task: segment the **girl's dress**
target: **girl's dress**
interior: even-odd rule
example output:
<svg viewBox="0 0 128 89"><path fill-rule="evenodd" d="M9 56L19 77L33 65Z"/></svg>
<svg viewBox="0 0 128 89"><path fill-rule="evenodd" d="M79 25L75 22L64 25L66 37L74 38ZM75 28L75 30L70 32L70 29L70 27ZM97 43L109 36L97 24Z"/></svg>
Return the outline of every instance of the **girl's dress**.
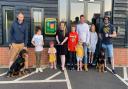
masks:
<svg viewBox="0 0 128 89"><path fill-rule="evenodd" d="M95 52L96 46L98 39L97 33L95 32L90 32L90 39L89 48L89 52Z"/></svg>
<svg viewBox="0 0 128 89"><path fill-rule="evenodd" d="M49 54L49 62L52 63L56 61L56 50L53 46L53 48L49 48L48 52Z"/></svg>
<svg viewBox="0 0 128 89"><path fill-rule="evenodd" d="M62 45L57 45L57 51L59 55L63 55L67 54L67 42ZM64 34L63 36L64 32L63 30L57 30L56 36L57 34L58 36L59 42L62 43L65 38L69 36L68 35L66 32L65 35Z"/></svg>
<svg viewBox="0 0 128 89"><path fill-rule="evenodd" d="M84 54L84 51L83 46L78 44L76 47L76 55L81 58L83 58Z"/></svg>

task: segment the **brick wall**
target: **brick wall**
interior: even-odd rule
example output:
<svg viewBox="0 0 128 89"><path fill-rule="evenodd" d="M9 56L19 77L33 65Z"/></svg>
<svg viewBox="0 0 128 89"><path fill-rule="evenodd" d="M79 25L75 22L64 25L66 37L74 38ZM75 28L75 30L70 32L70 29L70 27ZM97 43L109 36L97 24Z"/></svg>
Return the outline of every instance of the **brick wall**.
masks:
<svg viewBox="0 0 128 89"><path fill-rule="evenodd" d="M0 47L0 66L8 66L9 62L9 51L8 47ZM29 53L29 67L31 67L35 65L35 55L34 51L35 53L34 48L30 48L28 49ZM48 63L48 52L47 54L48 50L49 49L45 48L44 49L42 53L42 60L41 61L42 65L47 65Z"/></svg>
<svg viewBox="0 0 128 89"><path fill-rule="evenodd" d="M115 65L116 66L127 66L128 68L128 48L115 48L114 51Z"/></svg>
<svg viewBox="0 0 128 89"><path fill-rule="evenodd" d="M114 52L115 64L117 66L124 66L122 65L128 66L128 48L114 48ZM8 52L10 50L6 47L0 47L0 65L3 66L8 66L9 62L9 55ZM31 68L34 64L35 66L35 61L34 48L30 48L28 49L29 51L29 65ZM42 65L44 65L48 64L48 55L47 50L49 49L45 48L44 49L42 53Z"/></svg>

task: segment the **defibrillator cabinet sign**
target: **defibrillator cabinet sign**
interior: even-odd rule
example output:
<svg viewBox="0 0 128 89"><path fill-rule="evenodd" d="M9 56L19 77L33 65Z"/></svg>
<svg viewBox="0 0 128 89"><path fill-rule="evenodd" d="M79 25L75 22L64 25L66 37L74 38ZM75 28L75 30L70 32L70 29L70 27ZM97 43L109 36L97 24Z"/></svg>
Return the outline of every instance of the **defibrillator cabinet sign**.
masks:
<svg viewBox="0 0 128 89"><path fill-rule="evenodd" d="M56 33L57 26L57 22L56 18L45 18L45 34L48 35L55 35Z"/></svg>

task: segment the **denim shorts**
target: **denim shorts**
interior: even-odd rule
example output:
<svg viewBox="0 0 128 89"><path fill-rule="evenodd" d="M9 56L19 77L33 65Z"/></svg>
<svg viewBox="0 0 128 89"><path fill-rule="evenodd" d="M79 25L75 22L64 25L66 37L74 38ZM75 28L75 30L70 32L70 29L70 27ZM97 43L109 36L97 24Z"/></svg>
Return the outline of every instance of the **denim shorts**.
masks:
<svg viewBox="0 0 128 89"><path fill-rule="evenodd" d="M102 44L102 46L105 50L105 53L107 57L109 57L113 58L113 44Z"/></svg>

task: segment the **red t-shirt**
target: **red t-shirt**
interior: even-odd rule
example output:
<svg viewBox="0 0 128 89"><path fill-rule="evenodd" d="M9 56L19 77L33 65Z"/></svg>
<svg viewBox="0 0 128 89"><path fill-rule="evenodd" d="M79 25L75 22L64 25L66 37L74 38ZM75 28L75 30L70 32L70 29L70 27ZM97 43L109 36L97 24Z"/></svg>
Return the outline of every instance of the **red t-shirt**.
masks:
<svg viewBox="0 0 128 89"><path fill-rule="evenodd" d="M68 42L68 47L69 51L75 51L75 48L78 42L78 33L76 32L71 32L69 33Z"/></svg>

